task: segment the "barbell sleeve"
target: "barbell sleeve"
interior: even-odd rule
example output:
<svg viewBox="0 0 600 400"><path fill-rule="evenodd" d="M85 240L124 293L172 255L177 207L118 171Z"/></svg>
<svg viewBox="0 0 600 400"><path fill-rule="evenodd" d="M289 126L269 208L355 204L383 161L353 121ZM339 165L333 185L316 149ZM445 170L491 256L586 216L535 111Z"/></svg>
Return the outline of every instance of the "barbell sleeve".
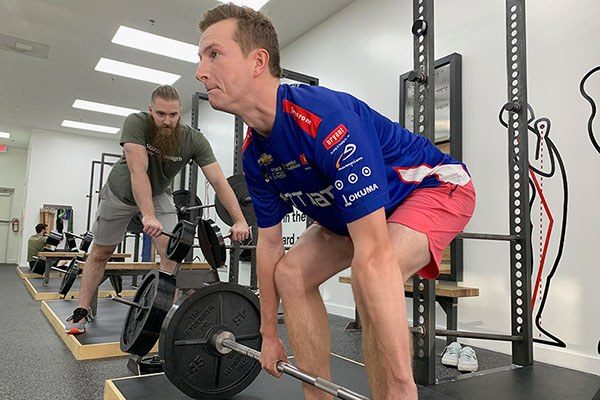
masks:
<svg viewBox="0 0 600 400"><path fill-rule="evenodd" d="M112 300L126 305L144 310L150 309L132 301L124 299L123 298L112 295L110 297L111 301Z"/></svg>
<svg viewBox="0 0 600 400"><path fill-rule="evenodd" d="M298 379L315 387L329 394L345 400L369 400L369 398L351 390L319 377L315 377L284 361L279 361L277 364L277 370ZM238 343L235 340L224 338L221 344L225 347L254 359L260 362L261 352Z"/></svg>

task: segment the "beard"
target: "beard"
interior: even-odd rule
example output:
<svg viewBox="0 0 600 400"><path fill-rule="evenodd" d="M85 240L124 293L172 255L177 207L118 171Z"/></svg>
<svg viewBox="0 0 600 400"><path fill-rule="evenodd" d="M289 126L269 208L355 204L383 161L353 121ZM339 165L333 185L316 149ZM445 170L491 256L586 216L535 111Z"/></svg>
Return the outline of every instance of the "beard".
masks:
<svg viewBox="0 0 600 400"><path fill-rule="evenodd" d="M150 128L149 141L150 145L157 149L161 156L179 156L180 150L181 127L178 121L175 127L158 126L152 117L150 117Z"/></svg>

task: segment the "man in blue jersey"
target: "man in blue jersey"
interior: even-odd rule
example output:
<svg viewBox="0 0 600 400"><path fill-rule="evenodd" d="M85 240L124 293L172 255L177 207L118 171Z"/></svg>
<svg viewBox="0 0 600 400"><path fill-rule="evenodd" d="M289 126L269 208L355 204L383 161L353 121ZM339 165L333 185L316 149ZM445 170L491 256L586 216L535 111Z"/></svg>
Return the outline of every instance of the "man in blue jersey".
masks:
<svg viewBox="0 0 600 400"><path fill-rule="evenodd" d="M319 285L348 266L352 266L352 287L357 307L363 322L363 348L372 397L376 399L417 399L417 390L412 375L410 346L403 283L415 273L433 279L438 275L441 252L470 219L475 203L475 195L471 179L464 165L442 153L423 136L413 134L372 109L365 103L350 95L320 87L282 85L277 35L270 21L260 13L248 8L225 4L208 11L200 22L199 64L196 76L205 85L212 108L241 116L249 128L243 147L244 170L258 223L257 267L260 290L262 347L261 365L271 374L277 376L276 361L287 358L277 330L277 309L281 298L286 309L286 327L299 367L326 379L331 377L329 363L330 337L326 310L318 289ZM292 249L285 253L282 241L282 219L294 206L318 222L306 230ZM306 399L330 399L329 395L305 384Z"/></svg>

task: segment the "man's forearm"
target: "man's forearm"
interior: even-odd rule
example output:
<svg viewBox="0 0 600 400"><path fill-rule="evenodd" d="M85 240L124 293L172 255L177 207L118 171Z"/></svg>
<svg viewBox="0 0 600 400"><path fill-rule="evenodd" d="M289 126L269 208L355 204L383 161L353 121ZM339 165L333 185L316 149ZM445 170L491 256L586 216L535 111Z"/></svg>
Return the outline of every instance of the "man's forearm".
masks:
<svg viewBox="0 0 600 400"><path fill-rule="evenodd" d="M284 254L283 247L278 251L260 246L257 249L257 274L260 294L261 324L261 334L264 336L275 336L278 334L277 323L277 316L280 299L276 289L274 277L275 266Z"/></svg>
<svg viewBox="0 0 600 400"><path fill-rule="evenodd" d="M131 181L133 197L143 217L149 216L153 217L155 216L155 212L152 199L152 192L150 183L147 174L144 172L135 173L131 172Z"/></svg>

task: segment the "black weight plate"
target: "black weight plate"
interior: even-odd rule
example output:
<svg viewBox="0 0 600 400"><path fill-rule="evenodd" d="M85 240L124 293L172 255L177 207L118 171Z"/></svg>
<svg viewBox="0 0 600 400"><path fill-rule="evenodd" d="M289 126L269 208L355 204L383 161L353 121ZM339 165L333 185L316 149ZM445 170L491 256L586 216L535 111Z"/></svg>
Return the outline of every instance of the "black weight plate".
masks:
<svg viewBox="0 0 600 400"><path fill-rule="evenodd" d="M209 341L215 331L222 329L233 333L237 342L256 349L261 349L259 299L251 291L238 284L218 282L197 290L191 294L185 294L170 310L161 329L159 352L165 374L171 382L185 394L195 399L212 399L229 398L242 391L254 380L261 370L260 364L251 358L233 351L226 355L218 354Z"/></svg>
<svg viewBox="0 0 600 400"><path fill-rule="evenodd" d="M67 249L70 251L73 251L77 249L77 244L75 238L72 234L67 232L68 233L65 233Z"/></svg>
<svg viewBox="0 0 600 400"><path fill-rule="evenodd" d="M146 309L131 307L126 316L121 335L120 346L121 351L141 356L148 354L158 339L161 325L168 311L172 304L175 291L175 278L172 276L161 271L154 270L147 273L134 297L133 301Z"/></svg>
<svg viewBox="0 0 600 400"><path fill-rule="evenodd" d="M142 233L143 231L143 225L141 219L141 214L139 213L132 217L133 218L129 221L126 231L135 234Z"/></svg>
<svg viewBox="0 0 600 400"><path fill-rule="evenodd" d="M93 241L93 234L90 232L86 232L83 237L82 242L81 240L79 250L83 252L87 252L90 246Z"/></svg>
<svg viewBox="0 0 600 400"><path fill-rule="evenodd" d="M183 190L177 190L173 192L173 200L176 206L178 215L179 221L184 220L191 222L191 213L189 212L182 213L180 211L182 207L202 206L202 202L198 196L196 196L191 203L190 200L190 192L187 190L181 189ZM202 218L203 213L203 209L196 210L196 216Z"/></svg>
<svg viewBox="0 0 600 400"><path fill-rule="evenodd" d="M63 236L61 235L63 234L53 231L47 236L46 244L49 246L58 246L62 240Z"/></svg>
<svg viewBox="0 0 600 400"><path fill-rule="evenodd" d="M241 174L236 174L226 178L232 188L246 221L249 226L256 224L256 217L252 203L249 199L250 196L246 184L244 176ZM229 226L232 226L234 222L232 218L216 194L215 195L214 200L217 213L220 219Z"/></svg>
<svg viewBox="0 0 600 400"><path fill-rule="evenodd" d="M166 255L168 259L178 262L182 262L185 258L194 244L195 232L195 225L186 220L180 220L176 225L172 233L174 237L170 237L167 246L167 253Z"/></svg>
<svg viewBox="0 0 600 400"><path fill-rule="evenodd" d="M163 371L161 359L156 355L143 356L139 363L139 370L141 375L147 374L158 373L164 372Z"/></svg>
<svg viewBox="0 0 600 400"><path fill-rule="evenodd" d="M226 258L226 249L224 241L219 228L213 220L209 219L199 221L198 228L198 236L200 248L206 260L213 269L216 269L224 265Z"/></svg>
<svg viewBox="0 0 600 400"><path fill-rule="evenodd" d="M72 287L76 279L79 274L79 268L77 265L76 259L73 259L69 264L63 276L59 290L59 295L66 296Z"/></svg>

